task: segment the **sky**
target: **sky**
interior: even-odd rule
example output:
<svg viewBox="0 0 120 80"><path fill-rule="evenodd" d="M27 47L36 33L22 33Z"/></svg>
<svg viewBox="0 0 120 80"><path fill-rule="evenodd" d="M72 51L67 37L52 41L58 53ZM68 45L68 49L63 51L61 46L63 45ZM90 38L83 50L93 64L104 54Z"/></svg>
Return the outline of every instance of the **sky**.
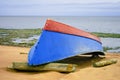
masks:
<svg viewBox="0 0 120 80"><path fill-rule="evenodd" d="M120 0L0 0L0 16L120 16Z"/></svg>

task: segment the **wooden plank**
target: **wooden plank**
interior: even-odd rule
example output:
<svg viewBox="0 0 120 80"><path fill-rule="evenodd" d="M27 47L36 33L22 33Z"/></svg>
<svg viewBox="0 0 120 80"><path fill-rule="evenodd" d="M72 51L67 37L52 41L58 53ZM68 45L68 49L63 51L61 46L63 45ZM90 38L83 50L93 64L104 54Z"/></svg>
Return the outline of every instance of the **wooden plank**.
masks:
<svg viewBox="0 0 120 80"><path fill-rule="evenodd" d="M50 63L42 65L36 66L29 66L27 62L13 62L11 67L10 65L8 68L17 70L28 71L53 71L66 72L72 72L76 70L76 65L75 64L71 64L57 63Z"/></svg>
<svg viewBox="0 0 120 80"><path fill-rule="evenodd" d="M107 66L108 65L117 63L117 60L115 59L108 59L110 60L106 60L93 63L93 66L96 67L100 67Z"/></svg>

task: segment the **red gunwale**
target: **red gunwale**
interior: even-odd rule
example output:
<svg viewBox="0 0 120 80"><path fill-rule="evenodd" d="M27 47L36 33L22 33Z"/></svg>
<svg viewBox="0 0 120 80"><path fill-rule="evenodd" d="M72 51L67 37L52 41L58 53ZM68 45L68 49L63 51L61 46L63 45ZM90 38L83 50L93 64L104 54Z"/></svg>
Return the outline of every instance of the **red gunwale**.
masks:
<svg viewBox="0 0 120 80"><path fill-rule="evenodd" d="M93 39L101 43L100 38L96 37L98 36L93 35L88 32L78 29L68 25L55 21L48 19L46 22L46 23L43 29L44 30L52 31L57 32L68 34L76 35L77 36L81 36Z"/></svg>

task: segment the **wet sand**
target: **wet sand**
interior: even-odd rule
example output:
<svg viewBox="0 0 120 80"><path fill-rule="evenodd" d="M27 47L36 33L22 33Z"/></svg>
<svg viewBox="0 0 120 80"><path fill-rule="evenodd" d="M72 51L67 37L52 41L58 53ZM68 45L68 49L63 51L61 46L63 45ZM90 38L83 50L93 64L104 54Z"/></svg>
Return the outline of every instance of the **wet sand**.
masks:
<svg viewBox="0 0 120 80"><path fill-rule="evenodd" d="M29 48L14 47L10 46L2 46L1 44L0 49L0 80L119 80L120 78L120 53L116 54L117 53L106 53L106 57L104 58L103 57L98 59L94 59L89 57L78 56L71 58L63 60L60 62L69 63L73 63L78 65L77 70L75 72L69 73L62 73L54 71L35 72L25 72L13 70L7 69L8 66L12 64L12 62L26 62L27 60L27 54L20 54L20 52L29 53L27 52L31 49ZM109 65L104 67L96 68L92 66L92 64L94 61L98 61L102 59L109 59L113 59L113 58L118 60L119 61L115 64Z"/></svg>

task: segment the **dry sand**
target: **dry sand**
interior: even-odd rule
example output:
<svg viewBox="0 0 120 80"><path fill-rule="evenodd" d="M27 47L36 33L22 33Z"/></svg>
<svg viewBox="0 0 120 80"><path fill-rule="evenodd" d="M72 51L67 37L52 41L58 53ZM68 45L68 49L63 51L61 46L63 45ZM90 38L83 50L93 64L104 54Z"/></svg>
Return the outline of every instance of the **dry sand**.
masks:
<svg viewBox="0 0 120 80"><path fill-rule="evenodd" d="M115 64L114 64L107 66L99 68L96 68L92 66L92 62L96 61L95 59L88 57L83 57L79 56L71 58L64 60L62 60L62 62L69 63L74 63L78 65L77 70L75 72L69 73L62 73L53 71L39 72L23 72L7 69L7 66L11 65L12 62L20 62L27 61L27 54L20 54L20 52L23 52L28 53L29 49L29 48L14 47L8 46L0 46L0 80L120 80L120 53L117 54L113 53L109 54L109 53L106 54L106 58L103 58L97 59L97 61L103 59L109 59L114 58L118 60L119 61Z"/></svg>

